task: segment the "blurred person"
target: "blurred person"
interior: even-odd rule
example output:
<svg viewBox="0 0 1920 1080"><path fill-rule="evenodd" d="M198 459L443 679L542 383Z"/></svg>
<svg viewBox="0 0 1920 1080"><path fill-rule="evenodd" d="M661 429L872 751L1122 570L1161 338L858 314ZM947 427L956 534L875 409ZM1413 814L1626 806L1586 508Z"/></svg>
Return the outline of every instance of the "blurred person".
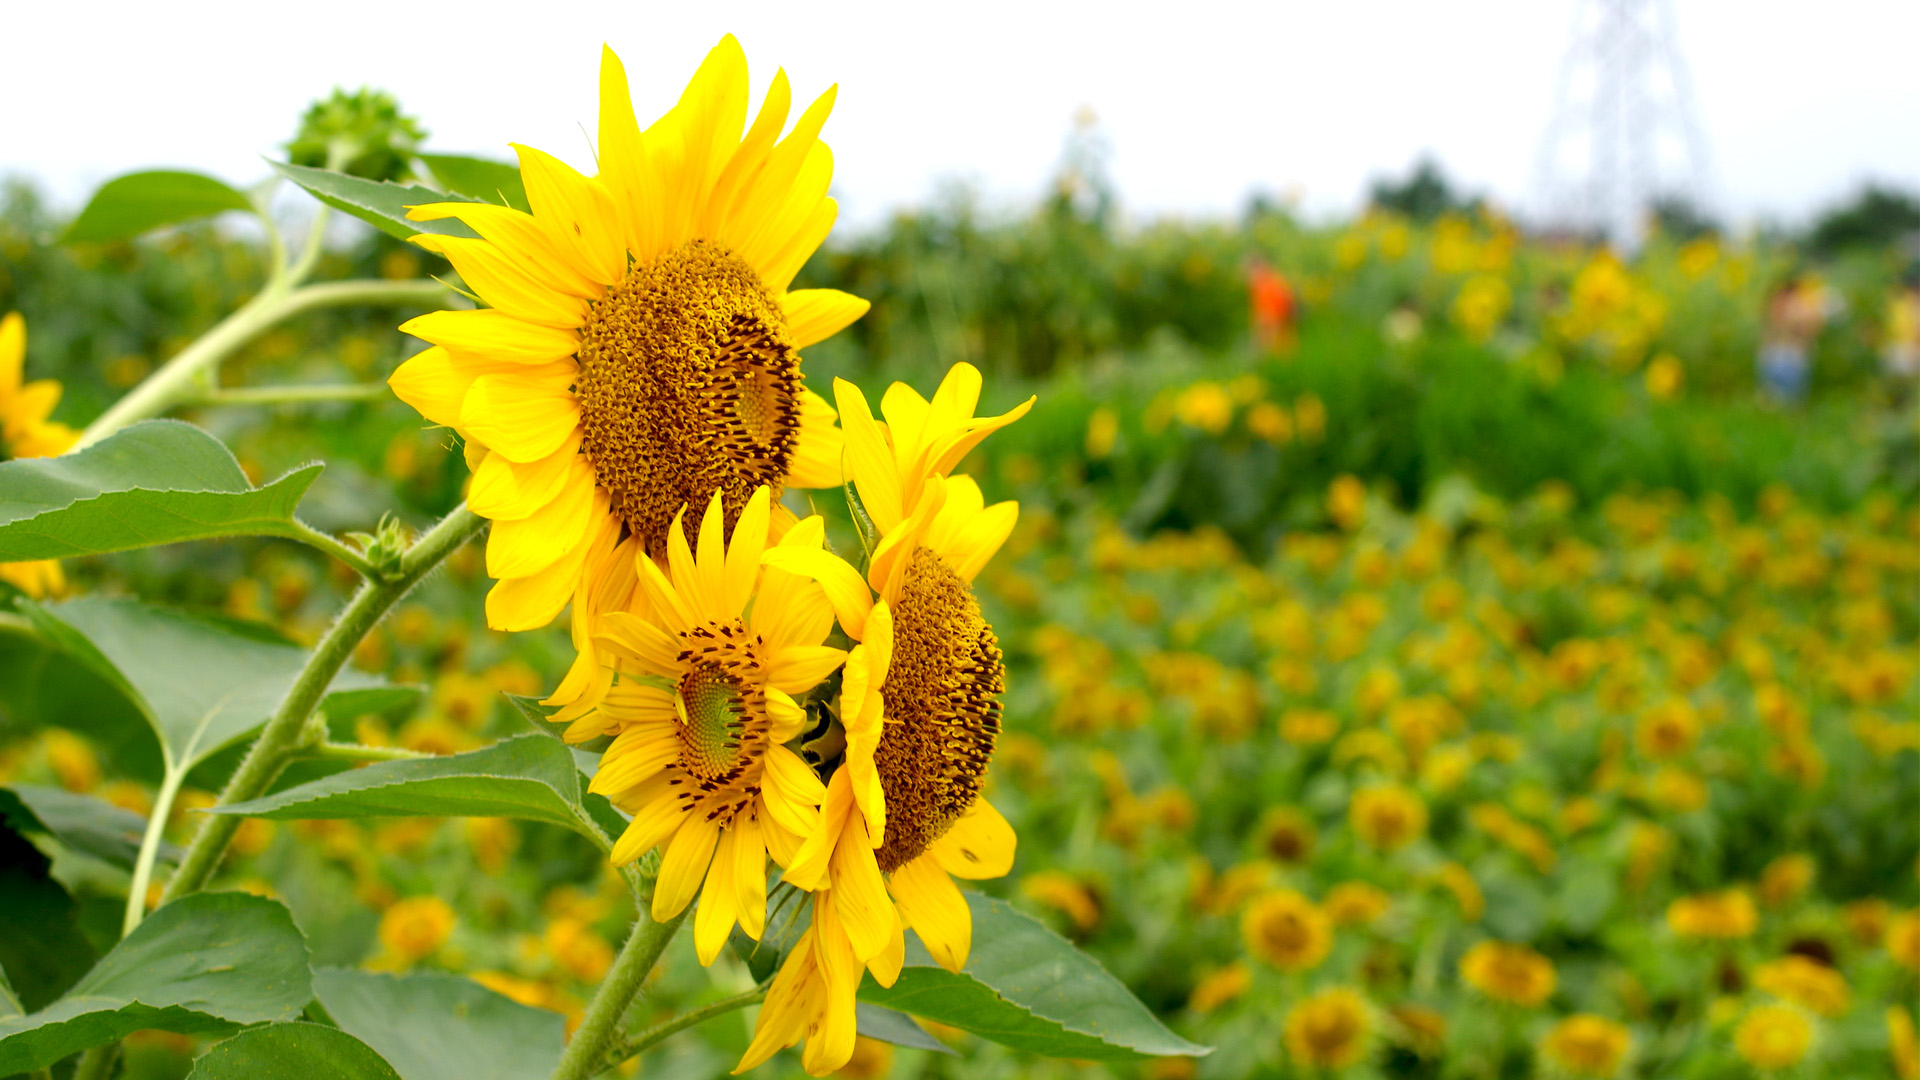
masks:
<svg viewBox="0 0 1920 1080"><path fill-rule="evenodd" d="M1797 404L1804 400L1810 379L1811 347L1825 320L1820 285L1797 273L1787 278L1769 294L1765 311L1763 335L1757 366L1758 380L1764 397L1786 404Z"/></svg>
<svg viewBox="0 0 1920 1080"><path fill-rule="evenodd" d="M1291 353L1297 341L1294 326L1298 307L1295 291L1287 278L1265 261L1257 258L1251 261L1248 271L1248 286L1252 323L1256 345L1263 353Z"/></svg>
<svg viewBox="0 0 1920 1080"><path fill-rule="evenodd" d="M1920 262L1908 268L1901 281L1889 295L1885 315L1882 363L1883 372L1895 385L1898 396L1904 400L1916 382L1920 382Z"/></svg>

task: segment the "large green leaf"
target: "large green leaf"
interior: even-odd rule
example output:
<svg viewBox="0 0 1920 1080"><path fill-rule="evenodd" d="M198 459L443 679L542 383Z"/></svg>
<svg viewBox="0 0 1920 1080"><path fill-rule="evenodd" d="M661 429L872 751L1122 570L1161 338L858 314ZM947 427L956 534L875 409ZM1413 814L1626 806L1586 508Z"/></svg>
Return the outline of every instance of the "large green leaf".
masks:
<svg viewBox="0 0 1920 1080"><path fill-rule="evenodd" d="M324 203L360 219L399 239L405 239L423 231L461 237L474 237L475 233L459 222L450 218L436 221L409 221L406 216L408 207L432 203L474 201L462 195L438 192L415 185L404 186L385 181L374 181L336 172L272 161L268 164L278 173L306 190Z"/></svg>
<svg viewBox="0 0 1920 1080"><path fill-rule="evenodd" d="M42 832L60 841L65 847L127 870L132 869L146 830L147 820L139 814L99 798L41 785L13 784L0 787L0 816L19 832ZM157 854L161 862L177 862L181 850L174 844L162 843Z"/></svg>
<svg viewBox="0 0 1920 1080"><path fill-rule="evenodd" d="M404 1080L529 1080L548 1076L559 1060L565 1040L565 1021L559 1014L521 1005L462 976L426 972L400 976L329 968L314 973L314 994L334 1022L378 1052Z"/></svg>
<svg viewBox="0 0 1920 1080"><path fill-rule="evenodd" d="M293 517L296 506L323 466L315 463L295 470L261 488L252 487L231 452L219 440L188 423L154 419L129 426L102 441L68 455L0 462L0 561L22 561L105 553L190 540L247 535L298 536Z"/></svg>
<svg viewBox="0 0 1920 1080"><path fill-rule="evenodd" d="M0 619L0 738L17 737L12 733L52 726L66 727L83 735L99 755L104 769L111 774L157 784L165 772L159 749L148 724L125 694L63 648L39 635L24 618Z"/></svg>
<svg viewBox="0 0 1920 1080"><path fill-rule="evenodd" d="M956 1055L956 1051L930 1034L911 1017L903 1013L867 1002L856 1002L856 1030L859 1035L897 1045L949 1055Z"/></svg>
<svg viewBox="0 0 1920 1080"><path fill-rule="evenodd" d="M116 1040L138 1029L158 1029L187 1034L220 1033L239 1025L289 1019L299 1014L312 997L307 946L286 908L275 901L242 893L206 893L189 896L160 908L115 947L63 997L33 1014L0 1021L0 1077L47 1067L73 1053Z"/></svg>
<svg viewBox="0 0 1920 1080"><path fill-rule="evenodd" d="M1128 1059L1144 1056L1201 1056L1212 1050L1175 1036L1104 967L1037 921L998 900L971 891L967 895L973 921L972 949L966 967L957 976L938 967L915 936L908 937L906 963L893 988L881 988L868 975L859 992L860 999L963 1029L1005 1045L1051 1057L1096 1060Z"/></svg>
<svg viewBox="0 0 1920 1080"><path fill-rule="evenodd" d="M126 599L89 597L45 606L22 602L21 607L37 630L87 664L97 675L115 685L139 708L159 738L169 769L183 771L262 724L279 704L309 656L306 650L242 632L236 626ZM378 682L373 677L347 671L335 683L343 690Z"/></svg>
<svg viewBox="0 0 1920 1080"><path fill-rule="evenodd" d="M196 1061L187 1080L399 1080L399 1074L376 1052L346 1032L319 1024L300 1022L280 1022L248 1030L218 1044Z"/></svg>
<svg viewBox="0 0 1920 1080"><path fill-rule="evenodd" d="M218 808L215 812L284 820L397 816L509 817L558 823L604 843L583 804L581 779L570 752L559 741L536 735L520 735L482 749L448 756L377 763L319 779L262 798Z"/></svg>
<svg viewBox="0 0 1920 1080"><path fill-rule="evenodd" d="M101 242L127 239L154 229L230 210L252 211L254 205L245 194L214 178L196 173L180 171L144 171L118 177L101 186L62 238L66 242Z"/></svg>
<svg viewBox="0 0 1920 1080"><path fill-rule="evenodd" d="M97 955L80 927L81 907L60 883L50 876L50 860L15 830L0 827L0 969L4 971L22 1012L41 1007L56 999L83 976Z"/></svg>
<svg viewBox="0 0 1920 1080"><path fill-rule="evenodd" d="M438 182L452 192L487 202L507 205L524 211L530 209L523 180L517 167L507 163L458 155L422 154L419 159L426 164Z"/></svg>

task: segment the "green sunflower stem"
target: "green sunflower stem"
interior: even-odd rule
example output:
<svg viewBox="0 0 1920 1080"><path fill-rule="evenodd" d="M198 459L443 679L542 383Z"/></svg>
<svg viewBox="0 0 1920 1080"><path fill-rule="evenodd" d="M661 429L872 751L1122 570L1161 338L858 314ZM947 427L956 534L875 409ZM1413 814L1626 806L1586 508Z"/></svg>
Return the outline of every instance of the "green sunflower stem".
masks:
<svg viewBox="0 0 1920 1080"><path fill-rule="evenodd" d="M689 905L678 914L662 922L652 922L643 906L634 930L602 982L552 1076L552 1080L590 1080L610 1067L606 1058L622 1017L640 992L649 973L693 907Z"/></svg>
<svg viewBox="0 0 1920 1080"><path fill-rule="evenodd" d="M173 358L89 425L76 443L76 449L88 446L139 420L155 417L206 393L205 384L222 360L274 325L299 314L325 308L365 304L411 307L432 307L446 304L453 295L445 286L431 280L355 280L299 286L278 278Z"/></svg>
<svg viewBox="0 0 1920 1080"><path fill-rule="evenodd" d="M417 539L401 558L396 572L387 578L367 580L328 630L223 791L217 803L222 806L260 797L290 761L313 748L302 734L331 683L359 645L384 615L419 581L483 528L487 522L461 505ZM202 889L215 871L242 819L231 815L206 815L162 896L163 903Z"/></svg>
<svg viewBox="0 0 1920 1080"><path fill-rule="evenodd" d="M614 1041L601 1065L602 1070L611 1070L627 1060L646 1051L672 1035L711 1019L764 1001L770 986L763 984L743 993L729 997L664 1021L632 1036L622 1036Z"/></svg>

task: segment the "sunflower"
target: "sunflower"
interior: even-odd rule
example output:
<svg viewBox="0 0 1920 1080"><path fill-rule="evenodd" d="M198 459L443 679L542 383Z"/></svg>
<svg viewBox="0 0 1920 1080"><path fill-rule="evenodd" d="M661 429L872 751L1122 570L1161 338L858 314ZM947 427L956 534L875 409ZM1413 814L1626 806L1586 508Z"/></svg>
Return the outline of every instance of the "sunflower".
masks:
<svg viewBox="0 0 1920 1080"><path fill-rule="evenodd" d="M489 626L515 631L545 625L581 589L589 554L627 535L656 560L666 555L666 534L680 509L721 493L725 524L731 528L757 488L836 486L840 454L832 407L804 387L798 352L849 325L869 308L866 301L832 289L790 290L790 282L833 225L832 155L818 137L835 98L831 88L806 110L783 139L792 96L784 72L777 72L757 117L747 129L748 83L744 54L730 35L709 53L675 107L643 132L636 122L623 66L610 49L603 52L597 176L587 177L541 151L516 146L531 213L491 203L451 202L411 207L413 220L456 219L479 237L419 234L412 241L447 258L485 309L431 312L402 326L432 346L397 368L389 383L399 397L463 437L473 477L468 506L493 522L487 548Z"/></svg>
<svg viewBox="0 0 1920 1080"><path fill-rule="evenodd" d="M1329 916L1309 899L1295 890L1273 890L1257 898L1249 905L1242 918L1242 932L1248 949L1264 961L1285 973L1312 970L1325 960L1333 943L1333 924Z"/></svg>
<svg viewBox="0 0 1920 1080"><path fill-rule="evenodd" d="M1631 1046L1631 1033L1626 1026L1607 1018L1591 1014L1576 1014L1559 1021L1542 1040L1541 1047L1544 1054L1566 1071L1575 1075L1605 1079L1615 1075Z"/></svg>
<svg viewBox="0 0 1920 1080"><path fill-rule="evenodd" d="M1290 1009L1284 1023L1284 1038L1289 1055L1300 1064L1312 1069L1342 1069L1358 1062L1366 1056L1372 1024L1371 1010L1365 997L1356 990L1348 987L1331 987L1314 994Z"/></svg>
<svg viewBox="0 0 1920 1080"><path fill-rule="evenodd" d="M818 830L788 864L784 881L824 894L815 907L835 912L825 927L816 917L815 934L843 934L851 955L883 985L892 985L903 961L904 929L913 928L937 963L958 973L972 945L970 911L952 876L984 880L1010 870L1016 843L1012 827L979 793L998 731L1004 670L996 638L982 616L971 582L1010 534L1018 513L1013 502L988 507L971 478L945 475L987 435L1024 415L1033 399L998 417L975 418L981 383L978 370L963 363L952 368L931 401L896 382L883 399L884 425L876 421L859 389L837 379L834 390L846 430L846 470L878 535L865 576L818 550L783 546L765 555L766 564L808 575L822 584L843 629L859 643L844 670L840 711L846 739L845 757L828 782ZM807 991L763 1008L744 1069L809 1033L792 1011L836 989L816 970ZM810 1044L807 1067L837 1068L845 1059Z"/></svg>
<svg viewBox="0 0 1920 1080"><path fill-rule="evenodd" d="M1791 1068L1805 1058L1813 1040L1813 1027L1803 1014L1788 1006L1776 1005L1761 1005L1750 1010L1734 1031L1734 1045L1740 1056L1757 1068L1763 1070L1778 1070Z"/></svg>
<svg viewBox="0 0 1920 1080"><path fill-rule="evenodd" d="M1468 983L1492 999L1531 1008L1541 1005L1553 992L1557 983L1557 973L1547 957L1524 945L1494 941L1482 941L1469 949L1460 961L1461 976Z"/></svg>
<svg viewBox="0 0 1920 1080"><path fill-rule="evenodd" d="M700 522L697 548L689 545L679 517L669 523L666 571L646 556L635 560L647 602L643 613L614 611L604 617L598 643L605 652L626 662L634 674L612 685L593 712L572 722L583 731L615 734L589 787L634 816L611 853L617 864L660 846L663 855L651 909L655 921L675 917L700 893L694 940L702 963L711 963L736 922L756 940L764 927L767 855L784 866L818 826L823 787L809 765L786 744L809 727L806 709L793 697L816 687L847 659L845 651L824 645L833 615L817 584L760 563L769 532L770 490L763 485L746 501L729 545L722 542L723 496L715 491ZM785 533L782 544L816 549L824 534L821 519L811 518Z"/></svg>
<svg viewBox="0 0 1920 1080"><path fill-rule="evenodd" d="M23 383L26 335L24 319L16 312L0 318L0 460L58 456L71 447L79 435L69 427L47 420L62 395L62 385L58 380L46 379ZM0 563L0 580L35 598L64 591L65 581L57 560Z"/></svg>

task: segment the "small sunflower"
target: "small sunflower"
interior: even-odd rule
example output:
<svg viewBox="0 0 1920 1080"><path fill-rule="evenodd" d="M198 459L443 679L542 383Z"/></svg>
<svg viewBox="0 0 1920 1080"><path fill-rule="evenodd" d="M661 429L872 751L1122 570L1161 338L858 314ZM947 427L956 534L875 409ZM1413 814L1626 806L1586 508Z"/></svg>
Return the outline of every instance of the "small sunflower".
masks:
<svg viewBox="0 0 1920 1080"><path fill-rule="evenodd" d="M1792 1007L1780 1005L1762 1005L1749 1010L1734 1032L1734 1045L1740 1056L1757 1068L1763 1070L1783 1070L1799 1064L1807 1055L1814 1038L1813 1026L1803 1014Z"/></svg>
<svg viewBox="0 0 1920 1080"><path fill-rule="evenodd" d="M987 435L1024 415L1032 400L999 417L975 418L981 377L969 364L953 367L931 402L899 383L883 398L884 425L874 420L864 397L851 384L836 380L836 397L846 425L848 475L879 534L865 576L819 551L785 547L767 552L767 563L820 581L843 629L859 642L843 676L840 716L847 737L844 759L827 784L820 828L787 865L786 882L825 894L815 906L834 910L829 932L844 935L852 956L890 986L903 963L904 931L911 926L939 964L957 973L964 965L971 946L970 909L952 879L1002 877L1011 867L1016 841L1013 829L979 793L998 731L1005 672L995 636L983 618L971 582L1013 530L1016 504L987 505L971 478L945 475ZM771 1002L761 1015L750 1063L804 1036L805 1028ZM807 1054L824 1067L837 1068L845 1059L813 1051Z"/></svg>
<svg viewBox="0 0 1920 1080"><path fill-rule="evenodd" d="M58 380L46 379L23 382L26 336L25 320L16 312L0 318L0 460L59 456L72 446L79 434L70 428L47 419L60 400L63 388ZM64 591L65 581L57 560L0 563L0 579L35 598Z"/></svg>
<svg viewBox="0 0 1920 1080"><path fill-rule="evenodd" d="M1301 1065L1315 1069L1342 1069L1357 1063L1366 1056L1373 1026L1370 1005L1361 993L1349 987L1331 987L1312 995L1289 1010L1284 1023L1284 1037L1289 1055Z"/></svg>
<svg viewBox="0 0 1920 1080"><path fill-rule="evenodd" d="M776 74L758 115L742 135L748 112L747 61L730 35L709 53L675 107L643 132L635 119L623 65L610 49L603 52L597 176L588 177L541 151L516 146L532 213L488 203L452 202L412 207L413 220L457 219L480 238L420 234L413 242L445 257L487 308L430 313L401 327L432 346L403 364L389 380L395 392L429 419L463 435L473 476L468 507L493 522L487 548L489 625L518 631L545 625L581 589L589 555L628 535L657 560L678 510L720 493L726 526L732 526L757 488L835 486L840 454L832 407L804 387L799 351L843 329L867 310L867 301L831 289L790 290L789 284L835 222L831 153L818 137L836 96L829 88L781 139L792 98L784 71Z"/></svg>
<svg viewBox="0 0 1920 1080"><path fill-rule="evenodd" d="M1559 1021L1541 1041L1542 1053L1562 1068L1575 1075L1603 1080L1616 1074L1632 1043L1631 1033L1626 1026L1610 1019L1592 1014L1576 1014Z"/></svg>
<svg viewBox="0 0 1920 1080"><path fill-rule="evenodd" d="M1468 983L1492 999L1531 1008L1543 1004L1557 986L1557 973L1547 957L1524 945L1484 940L1469 949L1460 962L1461 977Z"/></svg>
<svg viewBox="0 0 1920 1080"><path fill-rule="evenodd" d="M822 785L806 762L785 744L808 729L807 711L792 697L816 687L846 660L846 652L823 644L833 615L817 584L760 563L769 530L770 491L761 486L744 506L730 544L722 543L723 497L715 491L700 522L697 548L689 545L677 517L667 537L668 570L647 557L636 559L646 613L611 612L603 619L599 645L636 674L611 686L593 712L573 722L586 733L616 733L590 786L634 816L612 851L614 863L625 863L658 846L664 850L651 910L655 920L671 919L700 894L694 941L703 964L712 962L736 922L756 940L764 927L767 855L784 866L818 827ZM783 544L817 545L824 533L818 518L787 531Z"/></svg>
<svg viewBox="0 0 1920 1080"><path fill-rule="evenodd" d="M1325 960L1332 946L1334 933L1331 918L1307 897L1294 890L1274 890L1257 898L1249 905L1242 918L1242 932L1247 946L1257 957L1283 972L1302 972L1315 968Z"/></svg>

